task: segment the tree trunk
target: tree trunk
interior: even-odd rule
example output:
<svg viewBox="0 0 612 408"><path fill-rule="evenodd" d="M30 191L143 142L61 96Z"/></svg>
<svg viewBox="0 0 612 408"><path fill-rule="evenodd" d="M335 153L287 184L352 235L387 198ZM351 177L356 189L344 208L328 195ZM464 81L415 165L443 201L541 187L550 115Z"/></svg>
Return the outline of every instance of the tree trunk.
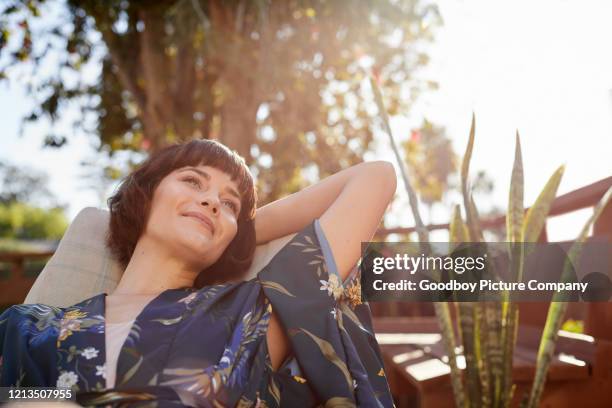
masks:
<svg viewBox="0 0 612 408"><path fill-rule="evenodd" d="M223 103L220 112L221 119L219 140L232 149L236 150L245 160L247 164L251 164L253 160L250 153L250 147L255 142L256 122L256 115L259 104L259 93L256 87L257 71L260 65L251 48L256 45L249 40L250 30L244 30L242 15L244 3L240 4L236 10L219 1L210 1L209 6L211 23L217 36L212 52L216 54L222 53L223 57L221 62L211 54L212 59L219 63L219 72L220 80L218 84L222 87Z"/></svg>
<svg viewBox="0 0 612 408"><path fill-rule="evenodd" d="M221 126L219 138L222 143L235 150L243 157L248 165L252 164L253 159L250 152L251 145L255 142L256 136L256 115L259 104L255 96L252 82L240 76L234 76L231 80L231 85L227 90L229 94L221 109ZM227 78L224 82L229 85Z"/></svg>
<svg viewBox="0 0 612 408"><path fill-rule="evenodd" d="M147 96L143 118L145 137L150 140L153 151L163 147L168 140L168 130L175 130L170 126L172 117L172 96L168 84L170 74L164 48L159 45L163 43L164 23L164 9L160 7L148 9L139 9L140 20L144 22L144 30L140 33L142 70Z"/></svg>

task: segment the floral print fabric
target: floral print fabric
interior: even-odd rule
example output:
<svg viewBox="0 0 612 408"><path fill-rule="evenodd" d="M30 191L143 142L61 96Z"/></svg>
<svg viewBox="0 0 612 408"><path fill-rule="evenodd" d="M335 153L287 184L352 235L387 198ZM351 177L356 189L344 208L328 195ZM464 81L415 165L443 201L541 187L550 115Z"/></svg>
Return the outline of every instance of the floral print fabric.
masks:
<svg viewBox="0 0 612 408"><path fill-rule="evenodd" d="M71 387L76 391L78 404L89 406L130 406L165 407L193 406L210 407L300 407L304 406L347 407L392 407L393 403L384 371L380 351L372 330L370 309L366 303L361 303L358 273L342 285L336 271L334 261L319 224L315 220L292 238L253 280L208 286L201 289L183 288L165 290L150 302L137 317L119 354L114 389L105 389L105 292L72 306L61 308L40 304L14 305L0 316L0 386L46 386ZM272 371L266 336L272 309L277 314L289 338L293 353L277 371Z"/></svg>

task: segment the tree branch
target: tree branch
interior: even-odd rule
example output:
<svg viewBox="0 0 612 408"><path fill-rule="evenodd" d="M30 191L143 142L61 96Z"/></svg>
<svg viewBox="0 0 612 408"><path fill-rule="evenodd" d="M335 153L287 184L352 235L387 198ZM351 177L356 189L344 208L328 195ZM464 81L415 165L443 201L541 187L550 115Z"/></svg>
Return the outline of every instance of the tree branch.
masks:
<svg viewBox="0 0 612 408"><path fill-rule="evenodd" d="M137 85L137 76L135 70L130 68L129 60L120 51L126 49L122 43L121 38L112 31L112 24L106 15L90 10L89 14L93 17L97 28L100 32L107 47L111 60L117 69L117 76L122 85L129 91L141 111L145 111L146 101L146 97L144 91Z"/></svg>
<svg viewBox="0 0 612 408"><path fill-rule="evenodd" d="M191 138L193 131L193 116L194 106L195 76L196 68L192 33L188 32L183 34L179 44L174 70L175 85L172 93L174 102L172 118L176 129L180 138Z"/></svg>
<svg viewBox="0 0 612 408"><path fill-rule="evenodd" d="M158 7L154 8L140 8L139 16L144 25L144 29L140 34L140 42L141 46L140 61L147 90L147 100L145 113L149 122L148 136L153 139L153 144L156 148L157 142L163 142L167 124L169 123L172 113L172 101L168 86L169 75L163 40L165 30L164 23L164 9Z"/></svg>

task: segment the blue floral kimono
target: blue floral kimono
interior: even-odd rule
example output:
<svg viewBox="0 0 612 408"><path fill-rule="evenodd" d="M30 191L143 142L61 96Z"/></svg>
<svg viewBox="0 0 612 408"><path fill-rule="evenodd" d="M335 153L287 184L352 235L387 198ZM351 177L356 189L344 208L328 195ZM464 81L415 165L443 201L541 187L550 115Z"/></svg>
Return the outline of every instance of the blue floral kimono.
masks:
<svg viewBox="0 0 612 408"><path fill-rule="evenodd" d="M137 317L119 354L115 388L105 388L105 292L74 305L62 308L39 304L14 305L0 316L0 386L46 386L69 387L76 391L78 403L85 406L210 407L315 407L392 407L393 403L384 370L380 350L373 333L370 310L366 303L361 303L358 274L342 285L328 244L317 219L290 240L253 280L208 286L201 289L183 288L165 290L149 303ZM272 370L265 336L273 308L276 312L290 340L292 354L276 372Z"/></svg>

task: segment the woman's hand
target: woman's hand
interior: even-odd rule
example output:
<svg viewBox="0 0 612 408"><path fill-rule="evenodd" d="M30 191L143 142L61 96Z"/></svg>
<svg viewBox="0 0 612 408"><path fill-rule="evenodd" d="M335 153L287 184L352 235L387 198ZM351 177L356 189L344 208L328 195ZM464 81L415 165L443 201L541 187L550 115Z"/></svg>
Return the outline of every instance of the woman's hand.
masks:
<svg viewBox="0 0 612 408"><path fill-rule="evenodd" d="M361 255L361 242L368 242L376 231L387 207L394 195L397 183L395 171L391 163L384 161L372 161L358 164L328 177L313 185L258 209L255 218L256 240L259 244L299 231L319 217L321 226L329 242L340 276L344 281Z"/></svg>

